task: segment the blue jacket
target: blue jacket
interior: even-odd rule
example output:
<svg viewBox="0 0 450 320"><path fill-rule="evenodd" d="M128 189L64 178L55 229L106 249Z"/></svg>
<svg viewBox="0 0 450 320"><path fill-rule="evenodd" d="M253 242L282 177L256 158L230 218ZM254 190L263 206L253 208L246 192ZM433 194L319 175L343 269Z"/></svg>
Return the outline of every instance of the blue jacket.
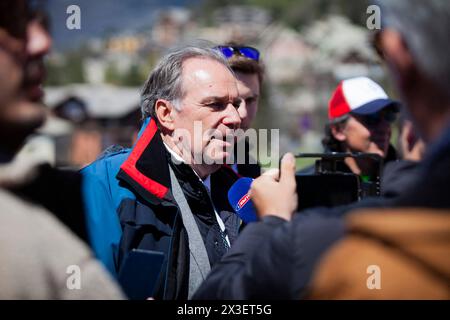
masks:
<svg viewBox="0 0 450 320"><path fill-rule="evenodd" d="M156 297L168 299L187 298L189 270L189 253L187 233L184 229L179 209L171 193L169 167L171 165L182 187L204 240L211 265L217 262L226 251L223 242L218 239L218 225L211 200L206 189L195 175L191 168L184 164L176 165L171 163L154 120L148 118L144 123L135 146L131 149L117 148L104 153L100 158L81 171L84 177L83 190L86 206L88 231L94 252L113 275L117 275L128 252L135 248L163 252L165 256L162 272L163 276ZM221 200L221 205L214 204L225 224L231 243L236 238L240 221L226 202ZM226 191L238 177L232 170L225 167L219 170L220 181L213 186L211 180L211 187L221 187L214 193L226 197Z"/></svg>

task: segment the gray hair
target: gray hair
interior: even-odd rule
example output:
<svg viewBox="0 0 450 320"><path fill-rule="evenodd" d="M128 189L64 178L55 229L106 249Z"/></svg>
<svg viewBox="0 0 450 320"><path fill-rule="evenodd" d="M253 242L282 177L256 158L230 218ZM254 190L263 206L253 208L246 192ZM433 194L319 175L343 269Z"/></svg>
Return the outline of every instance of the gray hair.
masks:
<svg viewBox="0 0 450 320"><path fill-rule="evenodd" d="M450 49L450 1L446 0L376 0L376 4L379 4L381 9L381 18L383 27L390 27L401 33L419 68L427 76L444 92L450 92L450 61L449 57Z"/></svg>
<svg viewBox="0 0 450 320"><path fill-rule="evenodd" d="M172 102L178 111L181 107L180 101L184 95L182 85L182 64L187 59L197 57L205 59L210 59L218 62L222 64L233 74L234 74L230 68L226 59L219 51L211 48L198 46L187 46L171 52L163 57L151 73L143 86L141 93L141 111L144 119L150 116L157 120L155 112L155 104L158 99L164 99Z"/></svg>

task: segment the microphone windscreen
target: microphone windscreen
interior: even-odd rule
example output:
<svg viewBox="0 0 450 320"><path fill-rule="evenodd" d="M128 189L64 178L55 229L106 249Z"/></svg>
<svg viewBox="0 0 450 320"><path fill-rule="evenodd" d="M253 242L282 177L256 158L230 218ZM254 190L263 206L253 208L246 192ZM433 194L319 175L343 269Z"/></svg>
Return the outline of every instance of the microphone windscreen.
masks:
<svg viewBox="0 0 450 320"><path fill-rule="evenodd" d="M228 198L229 202L233 209L245 223L253 222L257 221L257 217L255 209L253 204L248 194L251 185L254 179L250 178L244 177L237 180L228 191Z"/></svg>

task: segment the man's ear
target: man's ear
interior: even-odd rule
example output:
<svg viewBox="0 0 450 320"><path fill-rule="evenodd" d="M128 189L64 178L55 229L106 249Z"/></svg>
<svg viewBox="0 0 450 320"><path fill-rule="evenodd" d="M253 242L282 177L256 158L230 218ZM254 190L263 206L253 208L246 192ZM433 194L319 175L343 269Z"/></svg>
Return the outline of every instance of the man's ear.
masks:
<svg viewBox="0 0 450 320"><path fill-rule="evenodd" d="M159 124L160 124L161 128L171 132L175 129L174 120L173 122L172 112L174 108L173 104L170 102L166 100L162 99L158 99L155 104L155 113Z"/></svg>
<svg viewBox="0 0 450 320"><path fill-rule="evenodd" d="M398 73L401 77L402 82L410 78L415 72L415 67L412 56L408 47L400 33L392 29L386 28L388 29L383 30L380 35L381 39L380 40L383 53L387 63Z"/></svg>
<svg viewBox="0 0 450 320"><path fill-rule="evenodd" d="M343 142L346 140L346 136L344 132L344 127L340 125L330 125L331 133L335 139L341 142Z"/></svg>

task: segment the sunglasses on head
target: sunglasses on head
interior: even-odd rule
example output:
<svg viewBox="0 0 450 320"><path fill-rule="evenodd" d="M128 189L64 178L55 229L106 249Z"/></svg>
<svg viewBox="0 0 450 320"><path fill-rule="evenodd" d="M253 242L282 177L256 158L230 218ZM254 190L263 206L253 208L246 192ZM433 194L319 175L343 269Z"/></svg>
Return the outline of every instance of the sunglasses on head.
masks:
<svg viewBox="0 0 450 320"><path fill-rule="evenodd" d="M396 109L388 108L390 109L385 109L373 114L365 115L364 116L358 115L357 118L362 122L367 125L372 126L377 125L384 121L390 124L394 123L397 117L398 112Z"/></svg>
<svg viewBox="0 0 450 320"><path fill-rule="evenodd" d="M252 47L246 46L218 46L213 49L219 50L219 51L228 59L232 57L234 55L240 55L253 60L258 61L259 61L259 58L260 54L258 50Z"/></svg>

